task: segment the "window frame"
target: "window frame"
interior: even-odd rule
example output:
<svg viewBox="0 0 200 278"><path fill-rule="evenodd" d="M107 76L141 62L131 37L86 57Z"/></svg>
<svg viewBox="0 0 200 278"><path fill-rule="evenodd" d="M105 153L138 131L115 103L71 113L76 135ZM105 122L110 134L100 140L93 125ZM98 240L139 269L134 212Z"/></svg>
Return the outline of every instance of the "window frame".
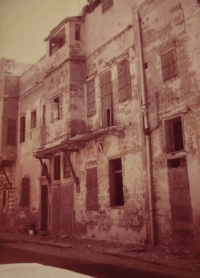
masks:
<svg viewBox="0 0 200 278"><path fill-rule="evenodd" d="M123 174L122 159L123 158L119 157L114 159L109 159L108 163L109 169L109 180L110 198L110 206L111 208L120 207L124 206L125 202L124 197L124 193ZM117 160L118 161L120 161L120 165L121 167L120 169L116 169L118 165L116 165ZM121 185L119 185L119 180L121 181ZM120 180L119 178L120 176Z"/></svg>
<svg viewBox="0 0 200 278"><path fill-rule="evenodd" d="M63 95L61 94L57 96L52 99L51 100L51 123L53 123L57 121L62 119L63 117ZM57 117L55 117L55 113L57 113Z"/></svg>
<svg viewBox="0 0 200 278"><path fill-rule="evenodd" d="M74 26L75 30L74 28L75 32L75 39L76 41L80 41L81 39L81 24L77 23L75 23L75 28Z"/></svg>
<svg viewBox="0 0 200 278"><path fill-rule="evenodd" d="M130 62L126 59L124 59L120 61L117 66L118 87L118 94L119 102L122 102L127 100L131 98L132 94L131 89L131 81L130 66ZM121 71L120 69L121 67Z"/></svg>
<svg viewBox="0 0 200 278"><path fill-rule="evenodd" d="M38 111L34 110L32 111L31 112L31 129L33 129L37 127L37 112Z"/></svg>
<svg viewBox="0 0 200 278"><path fill-rule="evenodd" d="M162 77L163 83L169 82L177 78L178 78L178 63L176 50L175 48L171 48L169 49L160 55L160 60L162 73ZM169 77L164 77L167 75Z"/></svg>
<svg viewBox="0 0 200 278"><path fill-rule="evenodd" d="M183 120L181 115L178 115L174 117L169 119L164 120L164 127L165 145L165 150L166 154L173 153L182 152L180 151L185 151L184 131L183 126ZM174 131L175 126L173 125L175 122L179 122L180 123L179 128L180 126L179 130L181 130L181 134L175 134L175 129ZM175 145L176 143L178 146L177 148ZM177 131L179 129L176 129L176 133Z"/></svg>
<svg viewBox="0 0 200 278"><path fill-rule="evenodd" d="M17 121L14 119L7 119L7 136L6 141L7 145L16 145L16 141L17 129ZM12 123L14 123L14 127L13 128Z"/></svg>

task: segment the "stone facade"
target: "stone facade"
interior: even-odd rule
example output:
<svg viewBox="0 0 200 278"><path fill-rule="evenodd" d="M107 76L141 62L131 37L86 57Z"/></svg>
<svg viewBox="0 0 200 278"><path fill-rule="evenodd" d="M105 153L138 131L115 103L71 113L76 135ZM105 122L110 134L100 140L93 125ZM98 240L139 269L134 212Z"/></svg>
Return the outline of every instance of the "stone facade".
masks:
<svg viewBox="0 0 200 278"><path fill-rule="evenodd" d="M8 81L1 81L1 86L14 90L18 89L18 98L10 100L10 106L6 110L12 109L14 118L17 119L17 147L7 147L5 136L1 136L2 143L1 156L8 155L5 161L10 161L13 155L11 166L13 173L11 179L16 191L10 191L9 211L15 212L7 218L14 231L25 232L31 223L36 223L35 232L45 231L55 235L66 234L73 236L166 245L185 243L200 237L200 189L199 184L200 176L199 165L200 161L199 134L199 70L199 18L200 8L197 1L132 0L122 1L113 0L99 1L88 2L81 16L67 18L52 30L45 40L47 45L46 55L17 78L14 74L9 75ZM4 188L5 176L1 171L1 187L2 205L5 200ZM4 204L1 210L1 221L5 229L8 225L4 219ZM7 130L6 122L1 121L1 130ZM7 117L5 112L0 119Z"/></svg>

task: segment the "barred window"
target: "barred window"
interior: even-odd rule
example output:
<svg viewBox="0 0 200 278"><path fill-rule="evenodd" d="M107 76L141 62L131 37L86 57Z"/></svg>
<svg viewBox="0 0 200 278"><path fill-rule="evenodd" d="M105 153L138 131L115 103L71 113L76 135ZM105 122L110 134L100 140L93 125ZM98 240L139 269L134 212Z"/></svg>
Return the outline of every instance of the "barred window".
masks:
<svg viewBox="0 0 200 278"><path fill-rule="evenodd" d="M177 76L178 75L177 68L177 59L175 50L173 49L166 53L161 56L161 61L162 71L163 81L167 81Z"/></svg>
<svg viewBox="0 0 200 278"><path fill-rule="evenodd" d="M102 74L100 79L101 89L101 93L102 111L102 126L104 127L108 127L113 125L113 121L112 102L112 86L111 75L111 71L108 71L103 74Z"/></svg>
<svg viewBox="0 0 200 278"><path fill-rule="evenodd" d="M119 97L119 101L123 101L127 99L131 96L131 86L130 69L129 62L126 60L124 60L118 64L118 87Z"/></svg>
<svg viewBox="0 0 200 278"><path fill-rule="evenodd" d="M96 107L95 91L95 81L94 79L89 81L88 81L86 85L87 95L87 115L90 116L95 114L96 113L96 109L95 105Z"/></svg>
<svg viewBox="0 0 200 278"><path fill-rule="evenodd" d="M10 145L15 145L16 141L16 120L8 119L7 134L7 144Z"/></svg>
<svg viewBox="0 0 200 278"><path fill-rule="evenodd" d="M108 9L112 6L113 6L113 0L101 0L102 8L102 12L106 11Z"/></svg>

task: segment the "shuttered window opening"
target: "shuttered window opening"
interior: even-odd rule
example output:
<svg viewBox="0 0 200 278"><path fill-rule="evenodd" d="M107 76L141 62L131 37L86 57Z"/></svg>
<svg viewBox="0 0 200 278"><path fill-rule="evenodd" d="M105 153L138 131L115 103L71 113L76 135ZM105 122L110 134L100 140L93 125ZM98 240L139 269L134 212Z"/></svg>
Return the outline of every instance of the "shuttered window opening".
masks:
<svg viewBox="0 0 200 278"><path fill-rule="evenodd" d="M108 127L113 125L113 120L112 101L112 88L111 75L111 71L108 71L103 74L102 74L100 78L101 90L101 95L102 113L102 126L104 127Z"/></svg>
<svg viewBox="0 0 200 278"><path fill-rule="evenodd" d="M113 4L113 0L101 0L102 9L102 13L103 12L110 8Z"/></svg>
<svg viewBox="0 0 200 278"><path fill-rule="evenodd" d="M44 104L42 107L42 126L45 126L46 124L46 107Z"/></svg>
<svg viewBox="0 0 200 278"><path fill-rule="evenodd" d="M96 112L96 107L95 90L95 81L94 79L89 81L88 81L86 85L87 102L87 115L90 116L94 115Z"/></svg>
<svg viewBox="0 0 200 278"><path fill-rule="evenodd" d="M62 100L62 96L58 96L60 97L54 98L51 102L51 122L53 123L55 121L63 118L63 109Z"/></svg>
<svg viewBox="0 0 200 278"><path fill-rule="evenodd" d="M7 144L10 145L15 145L16 143L16 120L10 119L8 119L7 132Z"/></svg>
<svg viewBox="0 0 200 278"><path fill-rule="evenodd" d="M31 114L31 129L36 128L37 120L36 111L32 111Z"/></svg>
<svg viewBox="0 0 200 278"><path fill-rule="evenodd" d="M166 153L173 152L184 150L183 134L182 125L182 121L180 116L173 119L165 121L165 132L166 148Z"/></svg>
<svg viewBox="0 0 200 278"><path fill-rule="evenodd" d="M65 155L63 155L63 177L64 179L72 177L71 176L71 172L70 167Z"/></svg>
<svg viewBox="0 0 200 278"><path fill-rule="evenodd" d="M25 117L21 117L20 120L20 143L24 142L25 140Z"/></svg>
<svg viewBox="0 0 200 278"><path fill-rule="evenodd" d="M126 60L124 60L118 64L118 87L119 97L119 101L123 101L127 99L131 96L131 83L130 70L130 66L128 61Z"/></svg>
<svg viewBox="0 0 200 278"><path fill-rule="evenodd" d="M55 156L54 159L54 180L60 180L60 154L59 156Z"/></svg>
<svg viewBox="0 0 200 278"><path fill-rule="evenodd" d="M162 71L163 81L171 80L172 79L176 77L177 77L178 73L177 68L177 59L175 50L174 49L166 53L161 56L161 61Z"/></svg>
<svg viewBox="0 0 200 278"><path fill-rule="evenodd" d="M30 203L30 179L28 178L22 178L22 184L21 199L21 206L24 207L29 207Z"/></svg>
<svg viewBox="0 0 200 278"><path fill-rule="evenodd" d="M86 169L86 185L87 189L86 198L86 208L89 210L94 210L94 211L99 209L98 196L98 182L97 171L97 167L92 168Z"/></svg>

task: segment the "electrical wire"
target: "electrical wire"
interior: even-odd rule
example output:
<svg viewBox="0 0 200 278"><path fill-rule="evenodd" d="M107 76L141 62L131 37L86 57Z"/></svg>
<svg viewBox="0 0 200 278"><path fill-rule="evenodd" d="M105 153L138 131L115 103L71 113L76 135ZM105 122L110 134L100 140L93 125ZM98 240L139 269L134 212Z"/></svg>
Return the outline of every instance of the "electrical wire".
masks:
<svg viewBox="0 0 200 278"><path fill-rule="evenodd" d="M17 2L17 0L16 0L9 10L8 11L0 21L0 24L2 22L4 18L5 18L15 5Z"/></svg>
<svg viewBox="0 0 200 278"><path fill-rule="evenodd" d="M31 0L28 0L22 8L17 14L16 16L10 23L7 27L2 33L1 35L0 33L0 39L2 39L2 37L3 37L5 33L8 33L6 32L11 29L7 28L9 27L13 24L11 23L15 23L16 22L16 18L17 19L22 15L20 14L24 14L23 13L26 9L28 4L29 4Z"/></svg>
<svg viewBox="0 0 200 278"><path fill-rule="evenodd" d="M35 14L39 9L40 8L45 4L44 0L42 5L40 4L33 10L31 11L31 15L29 16L27 20L21 22L21 23L15 31L16 32L11 33L7 40L4 41L4 44L11 40L13 37L22 26L22 24L25 28L26 26L26 22L30 21L30 20Z"/></svg>

